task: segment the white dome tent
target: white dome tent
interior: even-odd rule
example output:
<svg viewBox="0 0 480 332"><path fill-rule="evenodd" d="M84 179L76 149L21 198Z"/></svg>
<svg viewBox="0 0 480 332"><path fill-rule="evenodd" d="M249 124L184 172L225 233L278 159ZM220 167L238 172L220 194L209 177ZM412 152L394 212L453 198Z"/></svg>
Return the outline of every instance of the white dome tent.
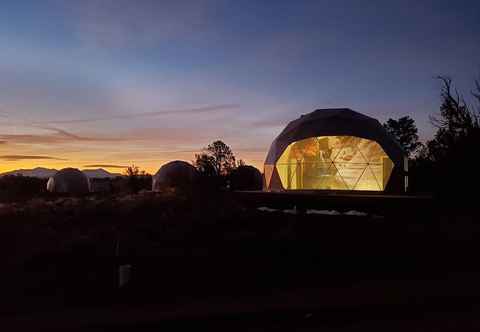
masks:
<svg viewBox="0 0 480 332"><path fill-rule="evenodd" d="M269 191L300 190L338 190L361 191L406 191L406 173L408 166L408 159L399 144L394 140L377 120L349 109L341 109L320 109L305 115L289 123L273 142L267 155L264 167L264 190Z"/></svg>
<svg viewBox="0 0 480 332"><path fill-rule="evenodd" d="M55 173L54 177L50 177L47 183L47 191L55 193L63 193L68 194L79 195L89 193L90 189L90 185L88 177L81 171L77 169L73 168L65 168Z"/></svg>
<svg viewBox="0 0 480 332"><path fill-rule="evenodd" d="M163 165L153 177L152 182L152 191L160 191L164 188L173 187L182 187L180 188L192 187L197 179L198 173L195 167L184 161L173 161Z"/></svg>

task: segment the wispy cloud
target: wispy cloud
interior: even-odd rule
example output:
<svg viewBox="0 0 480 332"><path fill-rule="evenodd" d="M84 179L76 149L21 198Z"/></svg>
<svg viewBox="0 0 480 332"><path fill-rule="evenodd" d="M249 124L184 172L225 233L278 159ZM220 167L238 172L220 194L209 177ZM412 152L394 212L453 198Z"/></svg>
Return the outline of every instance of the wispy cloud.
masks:
<svg viewBox="0 0 480 332"><path fill-rule="evenodd" d="M0 145L4 145L7 144L7 141L0 141Z"/></svg>
<svg viewBox="0 0 480 332"><path fill-rule="evenodd" d="M47 130L55 132L58 135L69 139L81 141L82 140L90 140L90 138L77 135L62 129L53 127L45 126L39 126L38 128Z"/></svg>
<svg viewBox="0 0 480 332"><path fill-rule="evenodd" d="M268 149L268 147L247 147L245 148L235 148L234 151L245 152L266 152Z"/></svg>
<svg viewBox="0 0 480 332"><path fill-rule="evenodd" d="M272 119L268 119L270 120L263 120L255 121L251 123L251 126L255 128L269 128L276 127L285 126L286 123L288 123L288 120Z"/></svg>
<svg viewBox="0 0 480 332"><path fill-rule="evenodd" d="M84 165L83 167L90 168L114 168L123 169L129 167L127 166L120 165L108 164L92 164L88 165Z"/></svg>
<svg viewBox="0 0 480 332"><path fill-rule="evenodd" d="M29 144L59 144L64 143L84 141L93 142L97 141L98 142L112 142L125 140L125 138L105 137L95 136L91 136L87 137L78 135L62 129L49 126L31 125L29 126L33 128L41 129L53 132L54 133L42 134L6 134L0 135L0 140L5 141L9 141L14 143Z"/></svg>
<svg viewBox="0 0 480 332"><path fill-rule="evenodd" d="M4 107L2 104L0 107L0 118L8 118L7 114L8 113L4 111Z"/></svg>
<svg viewBox="0 0 480 332"><path fill-rule="evenodd" d="M113 115L102 117L88 118L84 118L64 120L57 120L43 121L31 122L32 125L53 124L63 124L84 123L113 120L120 119L127 119L144 118L160 116L165 115L188 115L195 114L210 113L238 108L240 106L236 104L220 104L222 105L217 105L202 107L186 109L177 109L165 110L149 112L145 112L133 114L125 114Z"/></svg>
<svg viewBox="0 0 480 332"><path fill-rule="evenodd" d="M0 139L9 141L13 143L28 144L47 144L62 143L67 141L65 138L54 135L49 134L45 135L39 134L4 134L0 135Z"/></svg>
<svg viewBox="0 0 480 332"><path fill-rule="evenodd" d="M66 159L48 156L32 155L0 155L0 160L9 161L31 160L68 160Z"/></svg>
<svg viewBox="0 0 480 332"><path fill-rule="evenodd" d="M99 47L124 47L154 45L173 39L193 38L200 33L209 32L211 17L218 2L201 0L193 1L140 1L140 3L124 0L113 1L109 0L84 0L74 4L70 4L66 7L72 15L72 20L78 38L88 45Z"/></svg>
<svg viewBox="0 0 480 332"><path fill-rule="evenodd" d="M38 128L49 130L55 132L57 137L62 137L66 140L75 141L105 141L109 142L116 141L122 141L127 139L128 138L117 137L95 136L83 136L72 133L63 129L58 128L49 126L38 126Z"/></svg>
<svg viewBox="0 0 480 332"><path fill-rule="evenodd" d="M277 110L263 113L258 115L257 118L248 124L249 127L258 128L269 128L284 127L290 122L298 118L303 114L308 113L309 111L314 109L314 105L298 105L286 104L288 105L279 106Z"/></svg>

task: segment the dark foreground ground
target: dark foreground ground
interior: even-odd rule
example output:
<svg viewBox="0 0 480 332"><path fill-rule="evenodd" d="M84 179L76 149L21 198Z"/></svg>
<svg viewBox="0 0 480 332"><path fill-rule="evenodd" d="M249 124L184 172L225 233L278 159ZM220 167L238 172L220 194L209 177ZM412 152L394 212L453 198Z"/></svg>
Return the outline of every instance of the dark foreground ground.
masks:
<svg viewBox="0 0 480 332"><path fill-rule="evenodd" d="M303 213L284 213L292 208L282 201L264 202L277 210L258 210L260 199L228 194L185 196L144 194L135 196L111 198L61 199L50 201L35 201L16 206L0 206L0 245L2 260L0 287L0 327L5 331L30 330L153 331L163 329L224 331L259 330L298 330L441 331L476 330L480 328L480 270L478 262L480 228L476 210L461 208L448 209L428 200L375 201L364 208L367 214L310 214L309 208L325 209L327 201L343 212L348 212L348 202L358 210L362 207L353 199L312 201L313 206L299 208ZM125 287L118 289L118 265L132 265L131 281Z"/></svg>

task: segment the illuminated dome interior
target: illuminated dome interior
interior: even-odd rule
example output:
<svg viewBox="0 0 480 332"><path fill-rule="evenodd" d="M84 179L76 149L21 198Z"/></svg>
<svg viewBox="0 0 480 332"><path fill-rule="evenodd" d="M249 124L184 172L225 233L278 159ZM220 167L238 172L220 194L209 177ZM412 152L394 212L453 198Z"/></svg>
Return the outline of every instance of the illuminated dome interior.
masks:
<svg viewBox="0 0 480 332"><path fill-rule="evenodd" d="M347 108L335 108L331 109L318 109L310 113L303 115L289 123L272 142L264 163L264 191L303 190L329 190L393 192L399 193L407 190L408 182L408 159L398 142L389 134L378 120Z"/></svg>
<svg viewBox="0 0 480 332"><path fill-rule="evenodd" d="M293 142L283 151L275 165L283 188L289 190L313 189L318 190L356 190L383 191L388 183L394 164L378 143L374 141L353 136L316 136Z"/></svg>

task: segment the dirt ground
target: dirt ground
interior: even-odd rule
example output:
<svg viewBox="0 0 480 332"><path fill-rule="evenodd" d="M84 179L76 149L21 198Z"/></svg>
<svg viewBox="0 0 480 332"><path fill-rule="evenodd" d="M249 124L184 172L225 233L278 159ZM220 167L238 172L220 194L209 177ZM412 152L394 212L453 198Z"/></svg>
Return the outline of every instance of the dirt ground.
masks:
<svg viewBox="0 0 480 332"><path fill-rule="evenodd" d="M193 327L208 330L362 330L384 331L417 330L426 331L474 330L479 328L480 291L477 259L479 227L475 210L446 210L433 204L424 207L406 204L398 210L379 208L377 213L370 207L366 213L331 213L331 209L318 213L292 212L291 207L263 209L227 194L211 194L199 197L144 193L132 196L95 198L67 198L50 201L38 200L16 205L5 205L0 208L0 241L3 265L1 277L0 320L8 330L93 330L104 331L151 330ZM118 288L118 266L131 265L131 279L125 287Z"/></svg>

